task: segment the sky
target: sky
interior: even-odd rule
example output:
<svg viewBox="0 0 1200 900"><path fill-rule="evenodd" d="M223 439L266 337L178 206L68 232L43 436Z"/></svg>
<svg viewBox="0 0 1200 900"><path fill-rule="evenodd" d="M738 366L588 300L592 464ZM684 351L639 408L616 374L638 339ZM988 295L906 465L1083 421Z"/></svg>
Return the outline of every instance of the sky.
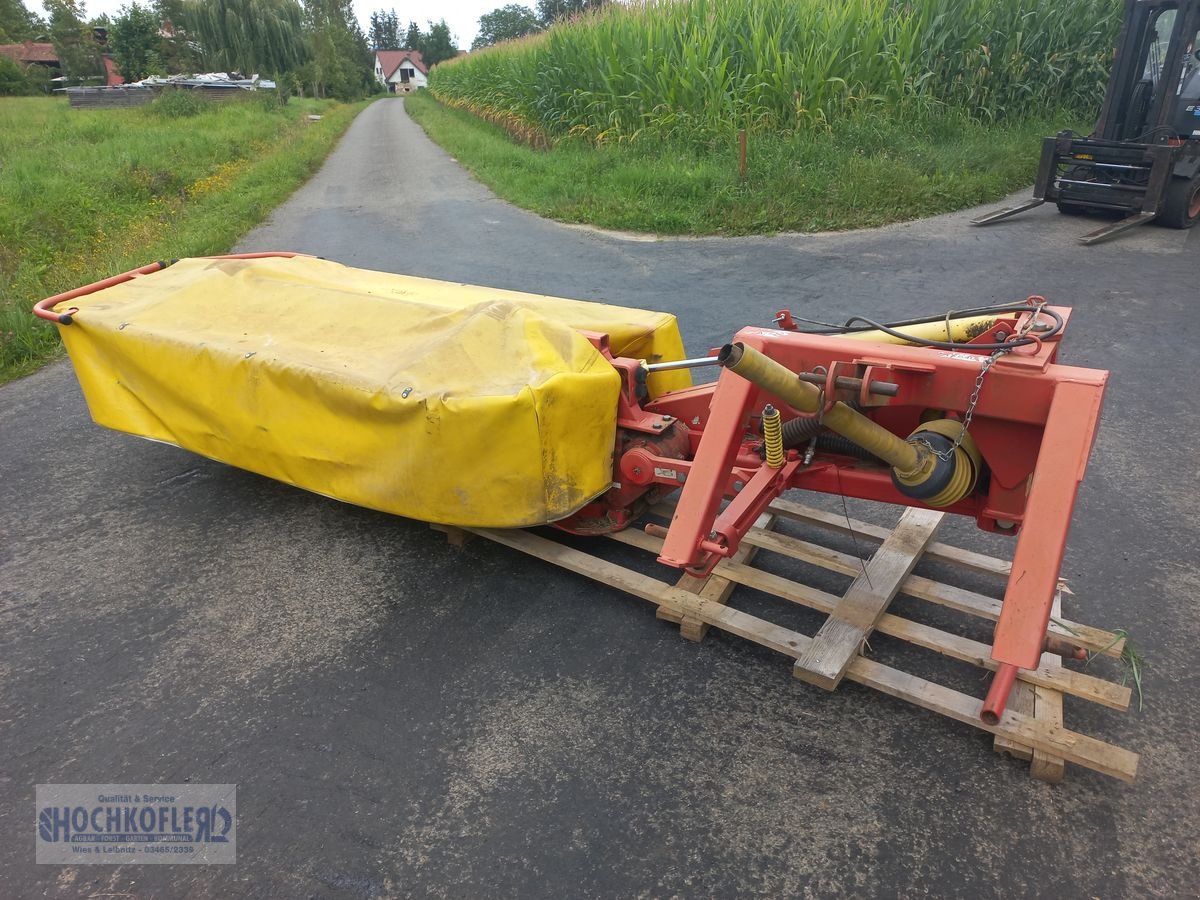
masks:
<svg viewBox="0 0 1200 900"><path fill-rule="evenodd" d="M459 48L465 50L469 48L478 30L478 20L481 15L515 0L406 0L402 4L392 0L354 0L353 7L365 34L369 30L371 12L381 9L386 10L394 9L401 22L401 31L406 30L408 21L416 21L423 30L427 29L427 22L445 19ZM107 14L113 17L129 0L84 0L86 14L91 17ZM36 10L40 4L26 0L28 8ZM529 0L524 4L536 8L534 0Z"/></svg>

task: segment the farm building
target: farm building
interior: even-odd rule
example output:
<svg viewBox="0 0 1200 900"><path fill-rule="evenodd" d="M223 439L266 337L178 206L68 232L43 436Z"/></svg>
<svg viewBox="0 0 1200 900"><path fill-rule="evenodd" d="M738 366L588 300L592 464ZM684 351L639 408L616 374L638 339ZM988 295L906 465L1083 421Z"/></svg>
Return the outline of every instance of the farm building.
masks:
<svg viewBox="0 0 1200 900"><path fill-rule="evenodd" d="M40 65L55 70L56 75L60 67L60 61L52 43L27 41L19 44L0 44L0 56L5 56L24 66Z"/></svg>
<svg viewBox="0 0 1200 900"><path fill-rule="evenodd" d="M375 75L377 80L388 88L390 93L407 93L426 86L428 70L419 51L411 50L378 50L375 54Z"/></svg>
<svg viewBox="0 0 1200 900"><path fill-rule="evenodd" d="M48 42L34 42L28 41L20 44L0 44L0 56L5 56L26 67L40 66L51 71L56 77L62 73L61 63L54 45ZM124 81L112 56L103 52L99 58L104 67L103 81L109 86L122 85Z"/></svg>

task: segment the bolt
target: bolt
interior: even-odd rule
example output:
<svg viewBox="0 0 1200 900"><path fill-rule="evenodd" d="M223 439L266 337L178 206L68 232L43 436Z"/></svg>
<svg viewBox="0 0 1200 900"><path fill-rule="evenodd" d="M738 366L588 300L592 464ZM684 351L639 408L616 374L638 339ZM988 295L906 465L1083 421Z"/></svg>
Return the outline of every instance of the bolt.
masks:
<svg viewBox="0 0 1200 900"><path fill-rule="evenodd" d="M635 466L633 469L633 474L636 476L640 476L642 472L641 468Z"/></svg>
<svg viewBox="0 0 1200 900"><path fill-rule="evenodd" d="M656 422L652 424L652 428L657 429L662 429L664 425L660 422Z"/></svg>
<svg viewBox="0 0 1200 900"><path fill-rule="evenodd" d="M692 425L696 426L700 425L701 421L700 416L695 416L691 421Z"/></svg>
<svg viewBox="0 0 1200 900"><path fill-rule="evenodd" d="M673 421L673 417L669 415L664 415L662 418L664 422L669 422Z"/></svg>
<svg viewBox="0 0 1200 900"><path fill-rule="evenodd" d="M715 530L709 532L708 539L713 541L717 540L718 536L717 532Z"/></svg>
<svg viewBox="0 0 1200 900"><path fill-rule="evenodd" d="M735 492L739 492L745 487L744 483L740 480L735 480L734 485Z"/></svg>
<svg viewBox="0 0 1200 900"><path fill-rule="evenodd" d="M1015 522L1011 520L997 519L996 521L996 525L998 529L1006 531L1011 530L1015 527Z"/></svg>

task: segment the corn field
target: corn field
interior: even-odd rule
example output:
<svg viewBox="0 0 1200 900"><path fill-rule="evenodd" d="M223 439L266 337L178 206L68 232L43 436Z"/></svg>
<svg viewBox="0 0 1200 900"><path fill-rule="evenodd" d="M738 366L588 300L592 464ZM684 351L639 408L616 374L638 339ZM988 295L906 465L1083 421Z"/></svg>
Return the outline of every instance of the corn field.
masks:
<svg viewBox="0 0 1200 900"><path fill-rule="evenodd" d="M1121 10L1118 0L668 0L648 0L630 5L615 3L533 36L458 58L433 69L428 86L438 99L503 124L526 137L534 131L550 139L575 134L596 141L631 141L642 135L693 140L720 137L743 127L755 132L829 127L858 108L945 110L984 120L1020 117L1035 111L1093 112L1099 108Z"/></svg>

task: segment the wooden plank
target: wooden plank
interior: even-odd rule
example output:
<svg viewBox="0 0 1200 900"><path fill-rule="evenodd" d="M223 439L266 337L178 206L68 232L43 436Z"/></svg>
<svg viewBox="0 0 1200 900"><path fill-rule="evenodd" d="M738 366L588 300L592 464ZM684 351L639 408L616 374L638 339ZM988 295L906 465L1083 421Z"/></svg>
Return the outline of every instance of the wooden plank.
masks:
<svg viewBox="0 0 1200 900"><path fill-rule="evenodd" d="M990 645L912 621L886 612L876 625L876 631L994 672L998 665L990 656ZM1132 689L1094 676L1061 667L1054 669L1040 667L1034 670L1019 670L1018 681L1031 685L1040 685L1085 699L1116 710L1127 710L1131 701ZM716 570L732 581L824 613L832 611L840 598L812 587L751 567L722 563Z"/></svg>
<svg viewBox="0 0 1200 900"><path fill-rule="evenodd" d="M989 645L912 621L886 612L875 626L877 631L934 651L951 658L994 671L998 666L991 658ZM1126 711L1132 700L1132 688L1060 666L1018 671L1018 682L1076 696L1115 710ZM828 614L835 608L840 598L825 591L749 566L723 560L713 572L734 583ZM610 535L613 539L655 554L660 553L663 539L632 529ZM664 607L659 607L661 619L676 614ZM1052 655L1046 654L1042 660L1049 660Z"/></svg>
<svg viewBox="0 0 1200 900"><path fill-rule="evenodd" d="M993 734L1002 733L1035 748L1061 756L1066 760L1129 782L1133 780L1137 767L1138 755L1093 738L1007 710L995 726L986 725L980 718L983 701L858 656L852 662L845 676L856 682ZM469 529L479 535L658 604L670 604L682 612L689 611L710 624L796 659L805 650L811 638L692 594L610 562L523 531Z"/></svg>
<svg viewBox="0 0 1200 900"><path fill-rule="evenodd" d="M768 506L768 511L779 516L839 533L881 542L891 534L891 529L834 513L830 513L793 501L777 498ZM925 558L952 564L983 574L1007 577L1011 571L1011 561L990 556L939 542L933 542L926 549ZM674 503L665 501L653 507L652 512L669 519L674 511Z"/></svg>
<svg viewBox="0 0 1200 900"><path fill-rule="evenodd" d="M434 523L430 524L431 529L445 534L449 545L462 548L472 536L470 533L456 526L451 526Z"/></svg>
<svg viewBox="0 0 1200 900"><path fill-rule="evenodd" d="M1049 753L1060 755L1066 760L1127 782L1133 781L1137 773L1138 755L1127 750L1006 709L996 726L989 726L981 721L982 701L953 690L896 670L860 656L854 659L846 677L859 683L993 734L1002 734L1018 742Z"/></svg>
<svg viewBox="0 0 1200 900"><path fill-rule="evenodd" d="M726 604L736 585L730 580L715 572L703 579L684 573L676 584L679 588L698 594L703 599L722 604ZM701 641L711 626L696 618L685 614L680 623L680 635L688 640ZM748 565L752 562L759 548L752 544L744 544L729 558L732 563ZM773 528L776 520L774 514L764 513L756 521L754 526L768 532Z"/></svg>
<svg viewBox="0 0 1200 900"><path fill-rule="evenodd" d="M1033 715L1037 720L1046 722L1053 726L1062 727L1064 723L1063 696L1061 692L1044 686L1036 686L1034 690L1033 707ZM1065 775L1065 761L1062 757L1047 753L1041 750L1032 750L1030 769L1030 776L1049 783L1061 783ZM1063 671L1061 657L1052 653L1044 653L1041 658L1042 667L1051 671ZM1061 592L1055 595L1052 607L1052 617L1061 618Z"/></svg>
<svg viewBox="0 0 1200 900"><path fill-rule="evenodd" d="M607 534L608 538L627 545L653 553L656 557L661 552L662 540L652 536L637 528L627 528L620 531Z"/></svg>
<svg viewBox="0 0 1200 900"><path fill-rule="evenodd" d="M1009 698L1007 708L1022 715L1034 716L1034 698L1035 688L1026 682L1018 681L1014 686ZM993 749L999 753L1006 753L1017 759L1028 761L1032 761L1033 751L1029 746L1019 743L1004 735L995 735L993 741Z"/></svg>
<svg viewBox="0 0 1200 900"><path fill-rule="evenodd" d="M885 613L876 625L876 631L994 672L998 665L991 658L991 648L987 644L914 622L891 613ZM1115 710L1126 711L1132 700L1132 688L1057 665L1018 671L1018 685L1038 686L1085 699ZM805 584L746 565L723 560L713 572L732 582L828 614L834 609L841 598ZM657 555L661 550L663 539L627 528L608 537ZM676 614L664 607L659 606L660 618ZM1042 660L1060 659L1047 653Z"/></svg>
<svg viewBox="0 0 1200 900"><path fill-rule="evenodd" d="M837 532L882 542L891 534L890 529L816 509L802 504L780 498L771 503L769 510L783 517ZM926 548L925 558L952 564L984 574L1008 577L1012 562L934 541Z"/></svg>
<svg viewBox="0 0 1200 900"><path fill-rule="evenodd" d="M635 528L627 528L617 532L610 533L606 536L614 541L645 550L652 553L656 556L661 552L662 540L648 534L643 530ZM667 605L659 605L656 611L656 618L676 624L682 623L682 614ZM691 577L686 575L679 580L681 584L686 577Z"/></svg>
<svg viewBox="0 0 1200 900"><path fill-rule="evenodd" d="M796 678L829 690L836 689L851 662L859 653L864 643L933 538L944 517L944 513L910 507L903 514L896 528L881 545L823 624L805 654L798 659L793 670Z"/></svg>
<svg viewBox="0 0 1200 900"><path fill-rule="evenodd" d="M848 576L855 576L861 572L861 561L849 554L776 532L760 532L752 528L743 540L768 550ZM1000 600L915 575L909 575L901 585L900 592L919 599L992 621L997 621L1002 605ZM1059 619L1050 623L1048 631L1072 646L1114 657L1120 657L1124 640L1113 633L1074 622Z"/></svg>
<svg viewBox="0 0 1200 900"><path fill-rule="evenodd" d="M676 587L701 596L705 599L725 604L736 585L714 573L700 579L685 572L676 583ZM693 617L681 616L668 606L659 606L656 614L659 619L679 624L683 638L694 641L701 641L711 626ZM646 534L643 530L631 528L608 534L610 539L654 553L656 557L661 551L662 539ZM751 544L745 544L736 551L731 561L748 564L752 561L759 548ZM765 513L756 520L755 527L768 531L775 525L775 515Z"/></svg>

